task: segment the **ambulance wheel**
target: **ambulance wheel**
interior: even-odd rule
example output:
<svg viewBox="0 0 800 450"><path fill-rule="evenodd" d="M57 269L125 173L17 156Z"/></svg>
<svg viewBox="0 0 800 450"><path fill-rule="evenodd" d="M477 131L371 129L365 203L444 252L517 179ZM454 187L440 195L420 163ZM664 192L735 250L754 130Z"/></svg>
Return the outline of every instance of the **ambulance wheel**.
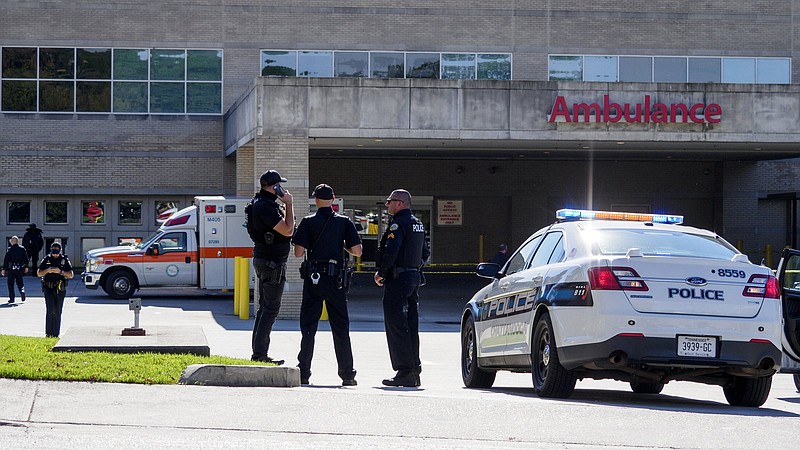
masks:
<svg viewBox="0 0 800 450"><path fill-rule="evenodd" d="M132 275L125 271L118 270L110 275L106 281L105 286L105 290L111 298L119 300L127 300L133 296L135 289L135 283Z"/></svg>

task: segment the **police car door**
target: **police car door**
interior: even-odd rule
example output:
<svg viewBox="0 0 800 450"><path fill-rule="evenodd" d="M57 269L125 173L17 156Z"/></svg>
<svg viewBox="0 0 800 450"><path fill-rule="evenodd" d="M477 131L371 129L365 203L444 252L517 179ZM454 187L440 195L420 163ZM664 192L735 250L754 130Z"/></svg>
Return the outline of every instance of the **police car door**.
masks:
<svg viewBox="0 0 800 450"><path fill-rule="evenodd" d="M800 251L792 249L784 249L777 271L782 295L782 305L784 324L783 344L784 358L784 366L791 371L793 365L795 370L800 370Z"/></svg>
<svg viewBox="0 0 800 450"><path fill-rule="evenodd" d="M562 231L550 231L544 237L535 252L527 270L523 271L523 275L517 282L518 299L514 306L514 321L509 328L510 332L507 336L506 359L510 364L525 367L530 367L530 347L532 328L532 319L533 307L537 299L541 296L550 262L560 261L564 254L562 242Z"/></svg>
<svg viewBox="0 0 800 450"><path fill-rule="evenodd" d="M480 320L475 324L479 345L481 357L497 357L502 359L507 342L507 336L514 322L518 321L514 307L522 298L524 302L525 295L524 290L520 292L517 284L525 277L525 271L542 236L540 233L532 237L527 241L511 256L503 269L504 276L495 281L485 297L478 305L481 311Z"/></svg>
<svg viewBox="0 0 800 450"><path fill-rule="evenodd" d="M148 252L143 261L144 284L149 286L168 285L197 285L197 272L196 251L188 247L190 241L186 231L176 231L163 234L155 243L158 252Z"/></svg>

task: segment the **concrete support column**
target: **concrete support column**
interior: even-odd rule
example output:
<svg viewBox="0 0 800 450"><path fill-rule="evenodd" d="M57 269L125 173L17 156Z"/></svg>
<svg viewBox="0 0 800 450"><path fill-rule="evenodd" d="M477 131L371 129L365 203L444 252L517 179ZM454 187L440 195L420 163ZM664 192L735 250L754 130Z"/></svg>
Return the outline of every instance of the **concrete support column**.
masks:
<svg viewBox="0 0 800 450"><path fill-rule="evenodd" d="M265 170L276 170L289 181L281 184L294 196L295 225L309 212L309 163L308 136L278 136L257 136L252 153L252 169L251 182L247 196L261 188L258 184L258 179ZM299 319L302 294L302 281L299 276L299 267L301 259L295 257L291 250L288 261L286 272L287 281L283 296L279 318L286 319ZM237 183L243 183L247 180L244 175L239 176L238 168L244 166L238 162L244 156L237 151Z"/></svg>

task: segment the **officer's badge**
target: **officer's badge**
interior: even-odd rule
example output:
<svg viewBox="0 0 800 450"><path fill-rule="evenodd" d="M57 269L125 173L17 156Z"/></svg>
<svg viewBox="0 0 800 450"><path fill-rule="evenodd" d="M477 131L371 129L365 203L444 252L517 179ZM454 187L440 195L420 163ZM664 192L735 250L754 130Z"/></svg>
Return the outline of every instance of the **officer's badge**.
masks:
<svg viewBox="0 0 800 450"><path fill-rule="evenodd" d="M389 227L390 231L394 231L398 229L399 228L398 224L394 223Z"/></svg>

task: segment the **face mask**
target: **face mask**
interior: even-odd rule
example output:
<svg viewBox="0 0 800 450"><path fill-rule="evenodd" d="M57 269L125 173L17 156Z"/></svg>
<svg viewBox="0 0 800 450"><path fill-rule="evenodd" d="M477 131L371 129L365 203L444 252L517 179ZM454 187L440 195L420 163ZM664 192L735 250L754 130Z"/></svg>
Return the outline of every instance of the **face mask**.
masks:
<svg viewBox="0 0 800 450"><path fill-rule="evenodd" d="M60 255L61 251L60 249L55 248L51 248L51 254L54 255Z"/></svg>

